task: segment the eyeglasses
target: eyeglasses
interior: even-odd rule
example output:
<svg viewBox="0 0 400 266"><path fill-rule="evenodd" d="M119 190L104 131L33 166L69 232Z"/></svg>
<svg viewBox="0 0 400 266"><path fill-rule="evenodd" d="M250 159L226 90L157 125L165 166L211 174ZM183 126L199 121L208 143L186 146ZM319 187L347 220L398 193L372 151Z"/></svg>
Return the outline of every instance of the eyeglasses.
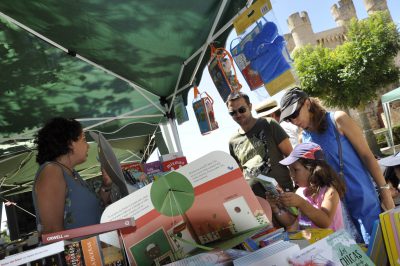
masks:
<svg viewBox="0 0 400 266"><path fill-rule="evenodd" d="M291 122L291 120L296 119L299 115L303 105L304 105L305 101L304 101L292 114L284 119L284 121L289 122Z"/></svg>
<svg viewBox="0 0 400 266"><path fill-rule="evenodd" d="M247 111L246 107L242 106L240 107L236 110L229 111L229 114L232 116L234 116L238 113L242 114L246 112Z"/></svg>

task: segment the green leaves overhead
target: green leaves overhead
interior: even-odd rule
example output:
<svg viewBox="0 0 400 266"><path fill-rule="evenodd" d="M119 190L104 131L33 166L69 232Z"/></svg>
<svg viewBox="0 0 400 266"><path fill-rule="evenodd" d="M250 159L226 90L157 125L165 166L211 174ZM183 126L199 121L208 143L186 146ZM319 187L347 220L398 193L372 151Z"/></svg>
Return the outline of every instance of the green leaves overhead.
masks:
<svg viewBox="0 0 400 266"><path fill-rule="evenodd" d="M399 80L399 70L394 64L394 58L400 50L400 35L395 25L390 19L388 13L384 12L379 12L364 20L352 20L349 26L346 34L347 40L343 45L338 46L334 49L324 48L320 46L313 47L307 46L296 50L294 54L295 67L300 79L302 88L312 96L321 98L329 106L346 107L357 108L367 103L376 96L378 89L395 82Z"/></svg>

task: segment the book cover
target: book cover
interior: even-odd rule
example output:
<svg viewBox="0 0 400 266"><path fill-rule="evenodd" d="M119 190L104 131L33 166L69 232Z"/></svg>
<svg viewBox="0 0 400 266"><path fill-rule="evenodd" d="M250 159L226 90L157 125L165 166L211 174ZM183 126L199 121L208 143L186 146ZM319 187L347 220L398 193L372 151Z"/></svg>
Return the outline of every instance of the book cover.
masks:
<svg viewBox="0 0 400 266"><path fill-rule="evenodd" d="M276 180L274 178L259 174L256 178L256 180L260 182L263 186L266 191L266 195L268 195L268 197L275 198L279 197L280 192L277 189L278 184ZM286 207L287 210L292 214L296 216L299 214L298 209L295 207Z"/></svg>
<svg viewBox="0 0 400 266"><path fill-rule="evenodd" d="M185 122L189 120L188 111L187 113L186 107L183 100L182 95L177 95L175 98L173 106L174 106L174 111L175 117L177 121L178 125L180 125Z"/></svg>
<svg viewBox="0 0 400 266"><path fill-rule="evenodd" d="M151 181L152 183L155 179L156 180L162 176L163 176L162 166L160 161L153 161L155 162L145 163L144 166L144 171L145 173Z"/></svg>
<svg viewBox="0 0 400 266"><path fill-rule="evenodd" d="M345 230L340 230L304 248L296 253L290 258L291 264L295 266L318 265L341 266L343 265L350 266L354 265L373 266L374 264L366 254L350 236Z"/></svg>
<svg viewBox="0 0 400 266"><path fill-rule="evenodd" d="M390 212L393 210L390 210L380 214L379 217L382 228L382 230L385 246L389 260L390 264L393 265L399 265L398 260L398 256L396 257L397 250L396 249L395 236L394 238L395 231L393 231L393 226L392 228L390 217Z"/></svg>
<svg viewBox="0 0 400 266"><path fill-rule="evenodd" d="M379 219L377 219L374 224L373 230L371 235L370 242L368 247L367 254L373 262L377 265L387 265L388 261L388 258L383 238L381 225Z"/></svg>
<svg viewBox="0 0 400 266"><path fill-rule="evenodd" d="M126 218L118 220L111 221L93 225L81 227L73 229L65 230L57 232L45 234L42 235L42 243L46 244L51 243L62 240L67 240L75 238L89 236L107 232L127 227L135 227L135 221L131 216L130 218Z"/></svg>
<svg viewBox="0 0 400 266"><path fill-rule="evenodd" d="M89 238L81 240L81 244L84 260L85 265L88 266L100 266L104 265L102 258L99 239L98 240L98 236L94 236Z"/></svg>
<svg viewBox="0 0 400 266"><path fill-rule="evenodd" d="M277 265L282 266L289 265L289 258L294 254L300 250L299 246L295 244L288 241L283 241L281 240L270 245L262 248L247 255L233 261L233 264L239 266L257 266L255 265L264 266L275 266Z"/></svg>
<svg viewBox="0 0 400 266"><path fill-rule="evenodd" d="M165 172L176 170L183 166L187 164L187 162L186 157L179 157L174 159L162 162L162 171Z"/></svg>
<svg viewBox="0 0 400 266"><path fill-rule="evenodd" d="M266 227L270 224L260 204L245 180L235 160L227 153L217 151L208 154L191 163L171 172L149 185L108 206L102 216L101 221L106 221L123 218L125 214L136 218L136 230L125 229L120 230L130 265L144 265L161 264L183 258L199 247L211 249L215 246L230 248L241 243L248 237L259 231L261 227ZM153 188L161 185L167 188L161 193L156 193L157 197L173 195L167 199L161 205L151 192ZM164 215L154 207L161 207L167 214L171 208L178 208L179 215ZM184 212L179 212L180 207L188 209ZM192 192L188 191L186 186L192 187ZM174 201L175 196L180 200ZM179 190L176 186L182 186ZM182 183L187 183L183 187Z"/></svg>
<svg viewBox="0 0 400 266"><path fill-rule="evenodd" d="M44 245L37 248L22 252L9 256L5 257L4 259L0 260L0 266L22 265L30 262L39 260L43 258L47 257L60 253L64 251L64 241L61 241L47 245Z"/></svg>
<svg viewBox="0 0 400 266"><path fill-rule="evenodd" d="M107 173L110 177L115 185L117 185L122 196L127 196L130 192L129 185L126 181L120 165L118 160L113 151L112 147L106 138L100 133L96 137L96 133L91 132L91 136L97 139L98 145L98 153L99 159L101 166Z"/></svg>
<svg viewBox="0 0 400 266"><path fill-rule="evenodd" d="M72 242L68 244L66 244L64 249L65 261L67 266L82 266L84 265L83 258L82 249L79 241L75 241L77 242Z"/></svg>

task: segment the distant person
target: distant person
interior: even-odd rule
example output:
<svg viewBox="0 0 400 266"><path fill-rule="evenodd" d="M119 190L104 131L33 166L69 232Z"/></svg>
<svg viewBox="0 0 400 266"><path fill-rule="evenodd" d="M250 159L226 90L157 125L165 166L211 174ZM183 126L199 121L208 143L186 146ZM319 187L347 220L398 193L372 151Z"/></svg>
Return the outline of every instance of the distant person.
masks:
<svg viewBox="0 0 400 266"><path fill-rule="evenodd" d="M387 183L390 187L390 192L396 206L400 204L400 152L398 152L394 155L390 156L378 160L378 164L381 166L385 167L384 172L384 176Z"/></svg>
<svg viewBox="0 0 400 266"><path fill-rule="evenodd" d="M279 124L274 119L268 118L254 118L251 112L252 108L249 98L246 94L239 92L229 96L226 103L228 110L234 121L238 123L240 127L231 138L229 142L229 147L230 153L238 163L242 170L246 179L256 195L265 198L265 191L261 184L254 181L254 178L260 174L266 175L275 178L284 191L293 191L293 186L288 169L279 163L284 157L289 155L292 149L288 136Z"/></svg>
<svg viewBox="0 0 400 266"><path fill-rule="evenodd" d="M255 110L258 115L258 117L270 117L276 120L285 131L288 135L291 143L294 148L297 144L299 144L300 133L300 128L290 122L282 121L279 123L281 114L280 106L279 108L277 101L271 98L269 98L267 99L256 106L255 105Z"/></svg>
<svg viewBox="0 0 400 266"><path fill-rule="evenodd" d="M86 161L89 147L80 123L77 120L58 117L49 121L43 128L39 130L35 140L37 147L37 155L36 160L40 166L36 175L32 191L38 229L39 233L48 233L100 223L100 220L104 205L109 203L112 180L108 175L103 175L103 182L99 194L100 198L92 191L74 168L76 166Z"/></svg>
<svg viewBox="0 0 400 266"><path fill-rule="evenodd" d="M307 93L296 87L285 93L281 100L281 121L285 120L294 124L302 128L302 142L314 142L320 145L325 152L327 162L331 165L336 172L340 173L342 167L347 190L344 202L348 210L353 222L367 244L369 241L369 236L371 235L374 222L378 219L381 208L380 204L371 176L379 189L382 200L382 207L386 209L392 209L394 205L391 195L379 166L364 137L362 132L355 122L343 111L327 112L319 103L317 99L308 97ZM341 168L340 161L341 157L343 163ZM342 151L340 154L340 147Z"/></svg>
<svg viewBox="0 0 400 266"><path fill-rule="evenodd" d="M341 204L341 198L343 198L345 193L345 183L329 165L324 158L324 154L320 146L311 142L298 144L289 156L280 162L282 165L289 166L292 178L294 182L298 187L295 193L291 192L282 192L277 199L268 199L272 210L278 221L286 227L293 225L296 221L298 224L298 229L317 228L329 228L336 231L344 228ZM285 208L280 207L297 207L299 210L299 214L296 218Z"/></svg>

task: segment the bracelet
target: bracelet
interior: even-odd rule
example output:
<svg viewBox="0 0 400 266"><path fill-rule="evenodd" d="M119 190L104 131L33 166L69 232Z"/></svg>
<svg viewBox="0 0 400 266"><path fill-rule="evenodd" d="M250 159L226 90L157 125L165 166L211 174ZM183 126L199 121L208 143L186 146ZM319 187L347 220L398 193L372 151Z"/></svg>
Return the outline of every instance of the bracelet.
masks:
<svg viewBox="0 0 400 266"><path fill-rule="evenodd" d="M387 183L384 185L379 187L379 190L390 189L390 187L389 183Z"/></svg>
<svg viewBox="0 0 400 266"><path fill-rule="evenodd" d="M112 186L107 187L101 186L101 190L104 192L110 192L112 190Z"/></svg>

